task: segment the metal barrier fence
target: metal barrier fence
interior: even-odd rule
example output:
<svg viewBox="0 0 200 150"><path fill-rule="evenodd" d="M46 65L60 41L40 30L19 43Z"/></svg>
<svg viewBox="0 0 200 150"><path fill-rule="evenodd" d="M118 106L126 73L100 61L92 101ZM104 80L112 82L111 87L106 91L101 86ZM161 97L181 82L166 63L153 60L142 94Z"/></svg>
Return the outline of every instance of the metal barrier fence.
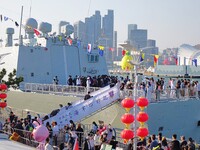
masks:
<svg viewBox="0 0 200 150"><path fill-rule="evenodd" d="M198 93L197 89L190 89L186 88L180 89L175 89L165 88L167 89L159 90L153 90L150 92L146 91L142 89L137 89L137 97L143 96L148 98L151 101L149 102L153 101L168 100L183 100L191 98L194 98L199 99L200 97L200 90ZM120 91L121 97L124 98L126 96L133 96L133 89L125 89L122 91Z"/></svg>
<svg viewBox="0 0 200 150"><path fill-rule="evenodd" d="M20 89L26 92L34 92L46 94L52 93L51 94L68 95L72 94L74 95L78 95L82 96L86 94L88 90L89 91L92 92L96 91L100 89L99 87L90 87L87 89L86 87L82 86L74 86L62 85L46 84L30 83L26 83L22 82L24 83L20 83Z"/></svg>
<svg viewBox="0 0 200 150"><path fill-rule="evenodd" d="M26 145L29 146L34 147L34 148L38 147L40 143L43 144L45 143L35 141L32 136L30 131L22 130L14 128L10 128L9 130L0 130L1 133L7 134L9 138L13 135L14 132L21 136L19 136L16 141ZM53 145L54 149L59 149L59 148L63 143L64 145L64 147L68 147L70 141L66 141L66 135L65 137L66 132L64 130L60 130L58 135L57 138L57 145L56 147L52 136L50 139L50 144ZM83 148L84 140L85 142L85 137L88 136L89 131L79 132L76 131L77 136L79 143L79 149L81 149ZM118 147L122 148L126 148L128 146L124 144L123 144L119 138L118 138L119 140Z"/></svg>
<svg viewBox="0 0 200 150"><path fill-rule="evenodd" d="M19 109L8 106L5 108L3 109L5 110L0 109L0 120L4 121L3 122L7 119L9 119L9 116L11 112L15 112L14 113L16 117L17 115L18 119L21 118L26 118L27 116L27 112L29 112L32 117L34 117L43 118L46 114L40 112L36 112L32 110L24 109Z"/></svg>

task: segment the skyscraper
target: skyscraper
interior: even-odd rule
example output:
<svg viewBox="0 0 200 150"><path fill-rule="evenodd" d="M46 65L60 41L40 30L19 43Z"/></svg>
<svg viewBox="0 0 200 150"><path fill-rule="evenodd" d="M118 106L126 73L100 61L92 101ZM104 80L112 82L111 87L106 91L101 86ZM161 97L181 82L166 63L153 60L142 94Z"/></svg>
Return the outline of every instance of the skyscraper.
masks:
<svg viewBox="0 0 200 150"><path fill-rule="evenodd" d="M147 46L147 30L141 29L137 29L135 30L131 30L130 39L130 43L134 48L135 46L136 50L141 50L139 49L143 48Z"/></svg>
<svg viewBox="0 0 200 150"><path fill-rule="evenodd" d="M106 56L105 54L106 60L108 65L112 64L112 62L110 58L112 57L112 51L108 50L111 48L113 48L113 42L114 26L114 11L112 10L108 10L108 14L103 17L102 28L102 38L104 38L106 45L106 50L105 48Z"/></svg>
<svg viewBox="0 0 200 150"><path fill-rule="evenodd" d="M131 36L131 30L137 30L137 24L128 24L128 40L130 40Z"/></svg>
<svg viewBox="0 0 200 150"><path fill-rule="evenodd" d="M91 16L92 17L85 18L85 30L86 44L89 43L93 45L93 46L96 45L97 45L98 40L101 34L101 18L100 11L95 11L95 15Z"/></svg>
<svg viewBox="0 0 200 150"><path fill-rule="evenodd" d="M74 23L74 38L78 38L79 39L83 42L86 42L84 41L85 37L85 23L81 21L77 21L79 22Z"/></svg>

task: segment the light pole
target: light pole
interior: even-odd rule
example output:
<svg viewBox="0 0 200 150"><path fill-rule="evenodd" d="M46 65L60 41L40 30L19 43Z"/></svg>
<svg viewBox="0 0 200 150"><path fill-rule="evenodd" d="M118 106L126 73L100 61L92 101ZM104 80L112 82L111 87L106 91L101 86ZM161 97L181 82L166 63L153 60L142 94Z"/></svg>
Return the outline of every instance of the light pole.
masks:
<svg viewBox="0 0 200 150"><path fill-rule="evenodd" d="M138 83L137 74L137 67L143 62L139 60L141 59L140 58L141 56L139 51L132 51L131 54L133 58L133 60L128 62L133 65L134 65L134 79L135 77L134 82L134 86L133 97L136 102L136 100L138 95L137 94L137 81ZM137 150L137 145L136 130L137 126L136 121L136 119L133 124L134 136L135 136L134 141L134 145L133 149L136 150ZM136 111L136 106L134 106L133 111L134 118L136 118L137 110ZM131 74L132 76L132 73Z"/></svg>

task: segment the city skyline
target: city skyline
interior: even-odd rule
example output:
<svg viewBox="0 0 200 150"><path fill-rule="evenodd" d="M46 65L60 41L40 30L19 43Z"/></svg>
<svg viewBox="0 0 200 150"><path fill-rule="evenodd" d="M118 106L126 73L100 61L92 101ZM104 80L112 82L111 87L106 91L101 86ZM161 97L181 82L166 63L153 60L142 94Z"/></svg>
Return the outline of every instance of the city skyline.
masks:
<svg viewBox="0 0 200 150"><path fill-rule="evenodd" d="M99 10L102 16L106 15L108 9L114 10L114 31L118 31L118 43L122 43L128 39L128 24L137 24L140 29L148 29L148 39L155 39L158 47L162 50L169 47L170 48L177 47L185 43L195 45L200 43L200 18L197 16L200 12L199 5L200 7L200 0L175 0L177 1L169 0L165 0L161 1L157 0L152 1L140 0L127 0L126 3L122 1L113 1L115 0L106 1L104 0L97 2L90 0L85 0L84 3L80 0L72 1L62 0L55 2L50 2L46 0L41 1L37 0L18 0L20 1L12 0L5 0L1 2L0 10L0 14L8 17L18 22L20 21L20 17L21 7L23 4L24 8L23 23L30 15L34 18L40 23L42 21L51 23L53 27L53 33L55 30L58 34L58 27L59 21L66 21L71 23L72 25L79 20L84 21L85 18L93 15L97 9ZM5 27L15 27L11 21L2 21L0 27L0 38L5 38ZM15 36L19 31L15 29ZM31 15L30 12L30 4L31 6Z"/></svg>

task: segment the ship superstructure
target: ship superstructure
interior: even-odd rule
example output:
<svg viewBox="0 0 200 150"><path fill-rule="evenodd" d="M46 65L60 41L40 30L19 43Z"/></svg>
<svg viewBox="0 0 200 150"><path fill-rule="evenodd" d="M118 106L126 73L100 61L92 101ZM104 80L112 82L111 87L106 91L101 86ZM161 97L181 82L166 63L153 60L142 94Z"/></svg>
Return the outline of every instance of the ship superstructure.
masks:
<svg viewBox="0 0 200 150"><path fill-rule="evenodd" d="M108 73L105 58L102 56L100 56L97 49L91 49L89 54L87 47L85 48L81 45L81 41L77 39L73 39L69 36L73 33L73 26L68 24L62 27L62 34L58 35L54 34L50 35L51 29L52 28L51 24L42 22L37 30L37 22L34 18L29 18L26 22L24 28L26 32L26 36L22 36L18 43L13 43L12 36L14 33L14 29L10 28L7 29L7 41L4 47L0 47L0 69L1 71L4 67L8 73L13 71L13 69L17 69L17 76L20 76L24 78L24 82L35 83L52 83L54 77L57 76L60 84L66 84L68 76L71 75L72 77L79 76L90 76L107 75Z"/></svg>

